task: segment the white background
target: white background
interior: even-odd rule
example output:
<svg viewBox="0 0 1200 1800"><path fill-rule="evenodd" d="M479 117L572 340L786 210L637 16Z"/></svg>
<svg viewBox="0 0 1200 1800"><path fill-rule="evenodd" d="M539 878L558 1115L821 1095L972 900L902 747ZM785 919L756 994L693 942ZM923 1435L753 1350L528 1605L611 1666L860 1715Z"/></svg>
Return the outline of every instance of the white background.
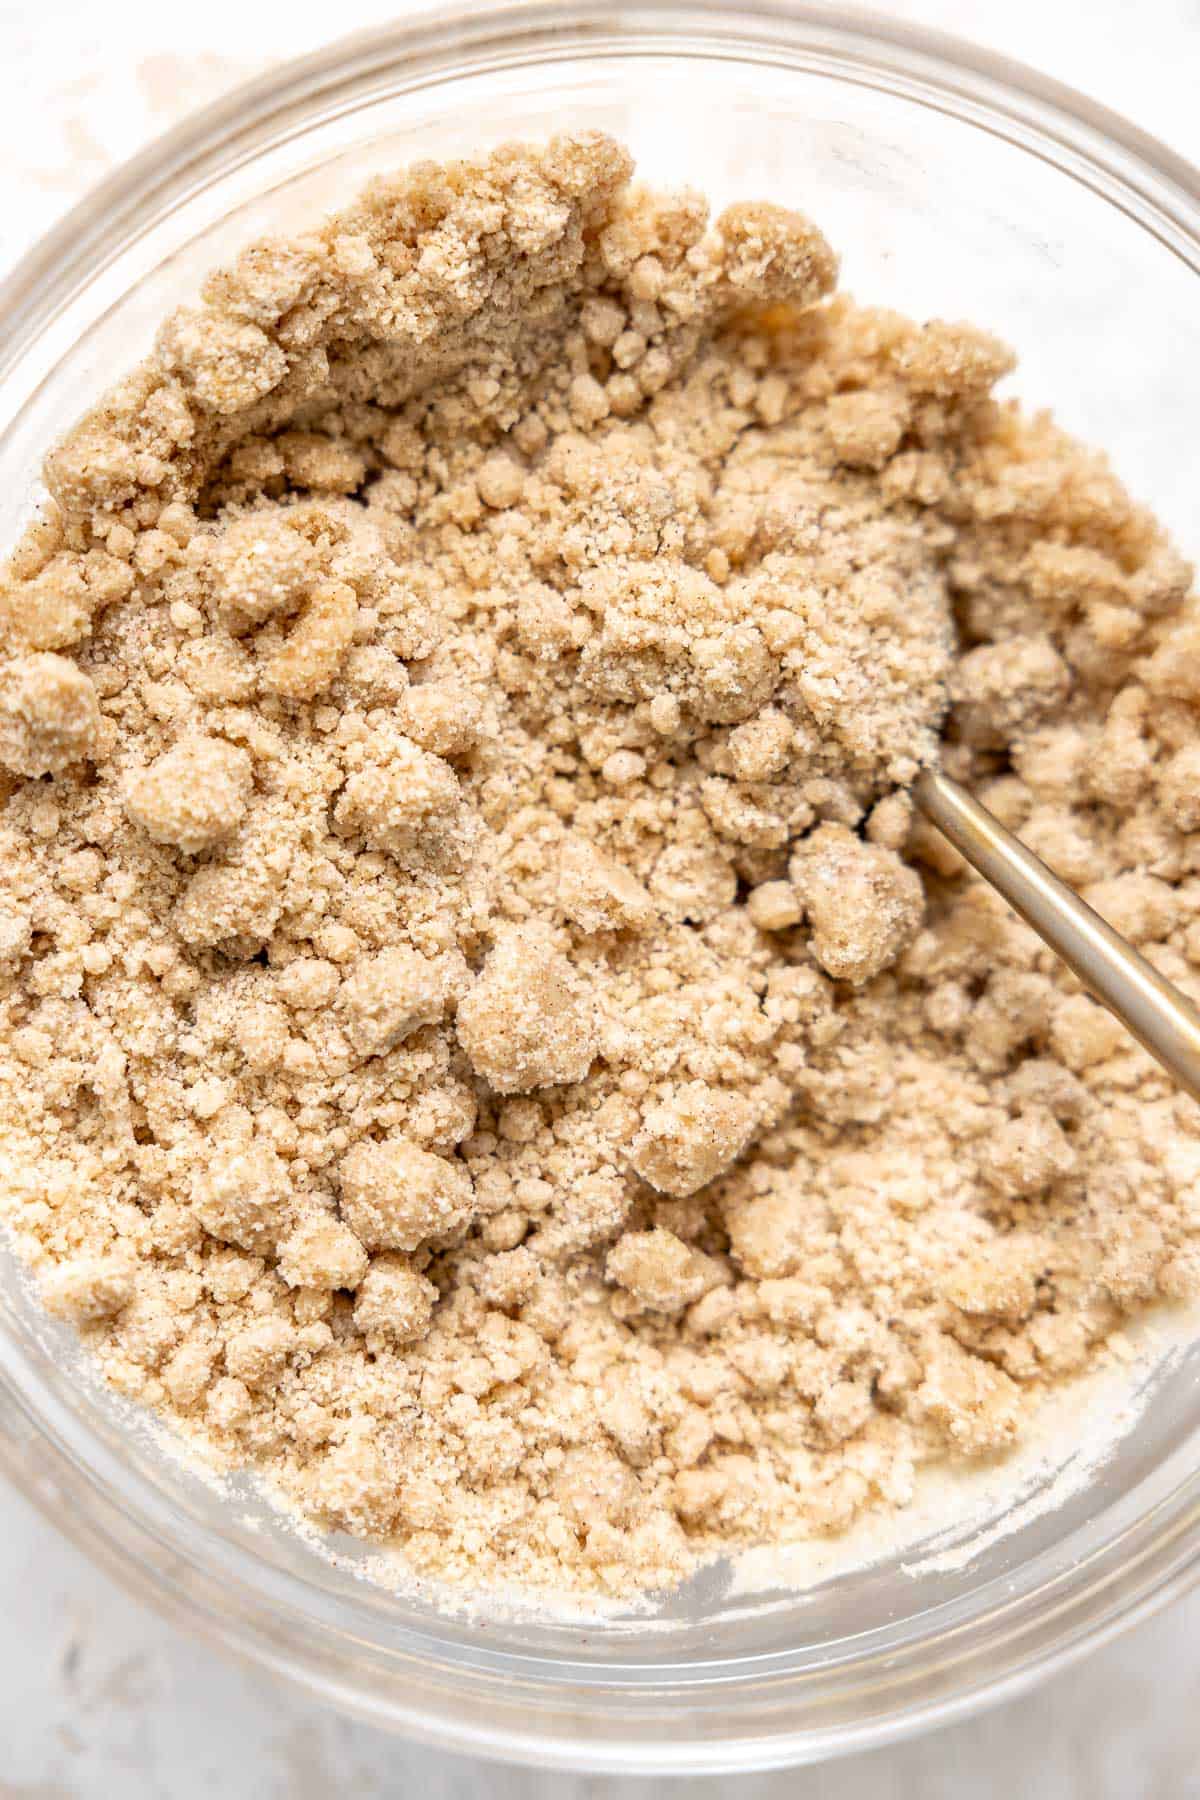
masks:
<svg viewBox="0 0 1200 1800"><path fill-rule="evenodd" d="M335 1716L198 1648L134 1604L46 1527L23 1501L0 1488L0 1800L317 1800L418 1795L424 1800L644 1800L651 1790L642 1782L528 1774L417 1750ZM302 53L339 33L385 21L403 7L374 1L208 0L189 6L142 0L4 0L0 5L0 271L100 174L183 113L274 60ZM1181 1800L1200 1795L1200 1600L1198 1594L1020 1702L920 1741L815 1770L724 1782L657 1783L672 1800L992 1800ZM991 0L902 0L888 11L982 41L1091 93L1200 163L1200 0Z"/></svg>

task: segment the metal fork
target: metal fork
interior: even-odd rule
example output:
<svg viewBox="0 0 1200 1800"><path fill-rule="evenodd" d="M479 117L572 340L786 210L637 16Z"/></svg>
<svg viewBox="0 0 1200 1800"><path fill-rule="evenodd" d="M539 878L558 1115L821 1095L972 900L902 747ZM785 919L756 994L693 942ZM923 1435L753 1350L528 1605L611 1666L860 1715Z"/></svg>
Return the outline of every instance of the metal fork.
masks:
<svg viewBox="0 0 1200 1800"><path fill-rule="evenodd" d="M1074 893L962 786L938 770L925 770L912 790L918 807L984 880L989 883L1193 1098L1200 1099L1200 1012L1184 994Z"/></svg>

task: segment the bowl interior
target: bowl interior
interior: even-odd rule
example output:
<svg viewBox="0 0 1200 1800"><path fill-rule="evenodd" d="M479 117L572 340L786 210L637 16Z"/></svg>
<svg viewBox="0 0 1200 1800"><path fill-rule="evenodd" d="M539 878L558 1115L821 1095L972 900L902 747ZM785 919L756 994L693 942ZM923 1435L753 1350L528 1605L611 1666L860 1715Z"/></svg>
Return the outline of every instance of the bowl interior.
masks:
<svg viewBox="0 0 1200 1800"><path fill-rule="evenodd" d="M843 285L858 298L916 315L972 319L1011 341L1021 358L1010 388L1109 452L1119 473L1193 552L1200 543L1187 446L1200 408L1200 310L1193 250L1088 156L1087 146L1006 110L990 77L963 83L931 54L901 56L870 28L700 12L556 29L496 29L439 45L418 31L328 53L323 64L203 115L138 172L132 208L118 218L103 195L82 254L42 288L0 363L0 542L11 541L36 500L39 457L82 408L149 345L156 324L210 269L260 233L292 229L346 199L369 175L418 158L461 155L510 138L597 127L626 140L647 180L698 187L716 203L763 196L809 211L842 256ZM215 1634L381 1719L455 1743L620 1766L714 1767L714 1743L741 1765L797 1758L979 1692L1096 1624L1071 1610L1094 1577L1131 1607L1137 1597L1123 1572L1153 1519L1183 1518L1200 1425L1200 1354L1182 1350L1149 1392L1137 1426L1054 1510L1012 1510L1055 1479L1053 1466L1029 1463L1022 1495L998 1477L985 1511L1014 1525L1006 1534L973 1531L974 1554L922 1565L905 1545L795 1592L713 1567L663 1603L596 1621L523 1617L482 1602L463 1613L431 1594L395 1594L364 1583L361 1547L317 1545L292 1530L242 1481L219 1493L88 1377L69 1339L40 1313L11 1257L0 1268L5 1395L0 1417L10 1460L34 1482L53 1479L72 1528ZM1114 1409L1111 1390L1078 1405L1096 1425ZM1057 1459L1069 1464L1076 1448L1061 1424ZM936 1535L937 1511L914 1532Z"/></svg>

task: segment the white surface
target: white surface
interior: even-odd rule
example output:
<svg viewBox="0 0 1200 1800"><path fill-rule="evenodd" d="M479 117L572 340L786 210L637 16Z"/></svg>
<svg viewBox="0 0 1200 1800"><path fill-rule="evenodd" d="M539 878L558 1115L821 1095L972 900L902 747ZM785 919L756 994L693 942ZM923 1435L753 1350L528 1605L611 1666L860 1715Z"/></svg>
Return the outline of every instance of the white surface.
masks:
<svg viewBox="0 0 1200 1800"><path fill-rule="evenodd" d="M130 1601L42 1523L22 1500L0 1489L0 1800L204 1800L317 1800L417 1794L431 1800L644 1800L644 1783L526 1774L413 1749L326 1711L193 1645ZM393 18L402 5L356 0L322 8L309 0L210 0L189 9L140 0L0 0L0 171L0 271L96 177L188 109L279 57L312 49L333 34ZM812 1771L734 1781L657 1783L676 1800L693 1795L709 1800L993 1800L1181 1800L1200 1793L1200 1600L1198 1594L1019 1703L916 1742ZM1045 0L899 0L889 11L979 39L1085 90L1200 161L1200 115L1194 98L1200 18L1197 0L1099 0L1055 6Z"/></svg>

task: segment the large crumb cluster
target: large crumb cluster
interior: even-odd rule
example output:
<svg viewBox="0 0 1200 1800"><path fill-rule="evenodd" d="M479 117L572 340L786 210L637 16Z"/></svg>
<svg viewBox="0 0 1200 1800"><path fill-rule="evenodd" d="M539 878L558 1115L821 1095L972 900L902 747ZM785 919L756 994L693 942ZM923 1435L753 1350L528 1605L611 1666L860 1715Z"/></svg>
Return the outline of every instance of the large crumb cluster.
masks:
<svg viewBox="0 0 1200 1800"><path fill-rule="evenodd" d="M1200 1264L1200 1118L1120 1029L913 815L906 787L936 753L1177 981L1200 962L1200 620L1185 567L1096 456L990 394L1010 355L970 326L908 321L834 297L835 259L803 218L768 205L736 205L711 224L701 199L635 189L620 148L581 136L385 180L306 238L255 244L162 328L155 351L47 459L48 504L0 576L0 1094L5 1212L54 1312L77 1322L109 1380L234 1466L253 1465L314 1520L399 1544L410 1568L455 1579L617 1592L670 1583L715 1550L838 1530L864 1510L904 1506L922 1462L992 1453L1017 1439L1046 1386L1087 1367L1139 1304L1190 1292Z"/></svg>

